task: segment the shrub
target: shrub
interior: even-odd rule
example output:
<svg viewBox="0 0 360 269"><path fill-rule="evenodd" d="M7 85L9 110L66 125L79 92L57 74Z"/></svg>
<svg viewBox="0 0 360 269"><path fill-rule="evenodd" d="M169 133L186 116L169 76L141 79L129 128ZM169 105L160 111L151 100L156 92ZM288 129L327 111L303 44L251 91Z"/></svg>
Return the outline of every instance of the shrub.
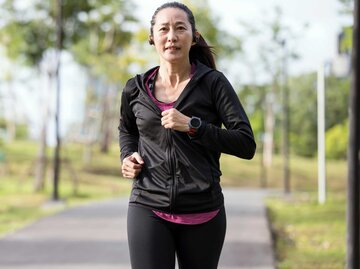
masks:
<svg viewBox="0 0 360 269"><path fill-rule="evenodd" d="M347 119L346 121L340 124L338 124L331 128L326 132L326 155L328 158L335 159L346 159L347 155L348 141L349 131L348 133L349 127L349 122Z"/></svg>

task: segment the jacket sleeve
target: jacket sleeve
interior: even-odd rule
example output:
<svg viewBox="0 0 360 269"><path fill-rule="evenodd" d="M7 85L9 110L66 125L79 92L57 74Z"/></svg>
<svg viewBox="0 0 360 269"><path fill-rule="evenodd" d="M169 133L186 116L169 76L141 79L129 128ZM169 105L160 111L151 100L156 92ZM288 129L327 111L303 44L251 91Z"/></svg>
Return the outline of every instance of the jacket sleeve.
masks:
<svg viewBox="0 0 360 269"><path fill-rule="evenodd" d="M134 90L136 90L135 86L134 79L130 79L127 83L122 93L120 111L120 117L118 129L119 131L120 156L122 162L125 157L130 155L134 152L138 151L139 134L136 123L136 119L131 107L131 99L134 94Z"/></svg>
<svg viewBox="0 0 360 269"><path fill-rule="evenodd" d="M221 128L213 124L203 122L198 136L194 138L200 142L204 146L212 150L233 155L245 159L252 159L255 153L256 145L251 125L239 99L230 83L222 73L219 73L219 75L212 83L211 87L213 102L214 103L219 117L225 128Z"/></svg>

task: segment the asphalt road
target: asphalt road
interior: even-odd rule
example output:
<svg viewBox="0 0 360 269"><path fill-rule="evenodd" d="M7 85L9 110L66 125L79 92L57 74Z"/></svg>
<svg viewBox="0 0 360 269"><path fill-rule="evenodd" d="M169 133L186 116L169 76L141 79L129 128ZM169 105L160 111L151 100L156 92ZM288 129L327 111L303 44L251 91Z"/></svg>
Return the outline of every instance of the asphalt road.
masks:
<svg viewBox="0 0 360 269"><path fill-rule="evenodd" d="M127 243L126 226L127 198L111 200L93 203L69 209L55 215L44 218L16 232L3 237L0 241L0 269L113 269L130 269L130 264ZM263 199L266 193L260 190L246 189L224 189L227 217L227 232L223 250L218 269L274 269L274 261L271 240Z"/></svg>

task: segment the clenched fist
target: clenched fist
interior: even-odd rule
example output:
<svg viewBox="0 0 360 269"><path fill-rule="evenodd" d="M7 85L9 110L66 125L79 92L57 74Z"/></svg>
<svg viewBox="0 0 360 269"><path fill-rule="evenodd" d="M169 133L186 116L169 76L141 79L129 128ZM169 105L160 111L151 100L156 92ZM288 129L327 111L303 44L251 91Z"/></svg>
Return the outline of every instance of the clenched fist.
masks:
<svg viewBox="0 0 360 269"><path fill-rule="evenodd" d="M133 179L141 172L142 167L144 163L143 159L141 157L138 152L134 152L133 154L125 158L124 159L122 163L122 173L123 177Z"/></svg>
<svg viewBox="0 0 360 269"><path fill-rule="evenodd" d="M176 130L176 131L187 132L189 131L189 127L188 122L189 124L190 117L187 116L183 114L174 108L172 108L162 112L161 124L164 128Z"/></svg>

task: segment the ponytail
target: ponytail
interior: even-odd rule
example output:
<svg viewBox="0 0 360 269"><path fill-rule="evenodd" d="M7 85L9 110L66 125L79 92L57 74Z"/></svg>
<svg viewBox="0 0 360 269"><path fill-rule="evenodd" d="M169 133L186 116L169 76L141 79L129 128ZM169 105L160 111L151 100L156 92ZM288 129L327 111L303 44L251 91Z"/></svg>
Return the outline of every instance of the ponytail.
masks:
<svg viewBox="0 0 360 269"><path fill-rule="evenodd" d="M196 44L193 45L190 50L189 54L190 62L193 62L198 61L207 66L213 69L216 69L216 65L215 63L213 47L209 46L205 40L200 34L196 41Z"/></svg>

